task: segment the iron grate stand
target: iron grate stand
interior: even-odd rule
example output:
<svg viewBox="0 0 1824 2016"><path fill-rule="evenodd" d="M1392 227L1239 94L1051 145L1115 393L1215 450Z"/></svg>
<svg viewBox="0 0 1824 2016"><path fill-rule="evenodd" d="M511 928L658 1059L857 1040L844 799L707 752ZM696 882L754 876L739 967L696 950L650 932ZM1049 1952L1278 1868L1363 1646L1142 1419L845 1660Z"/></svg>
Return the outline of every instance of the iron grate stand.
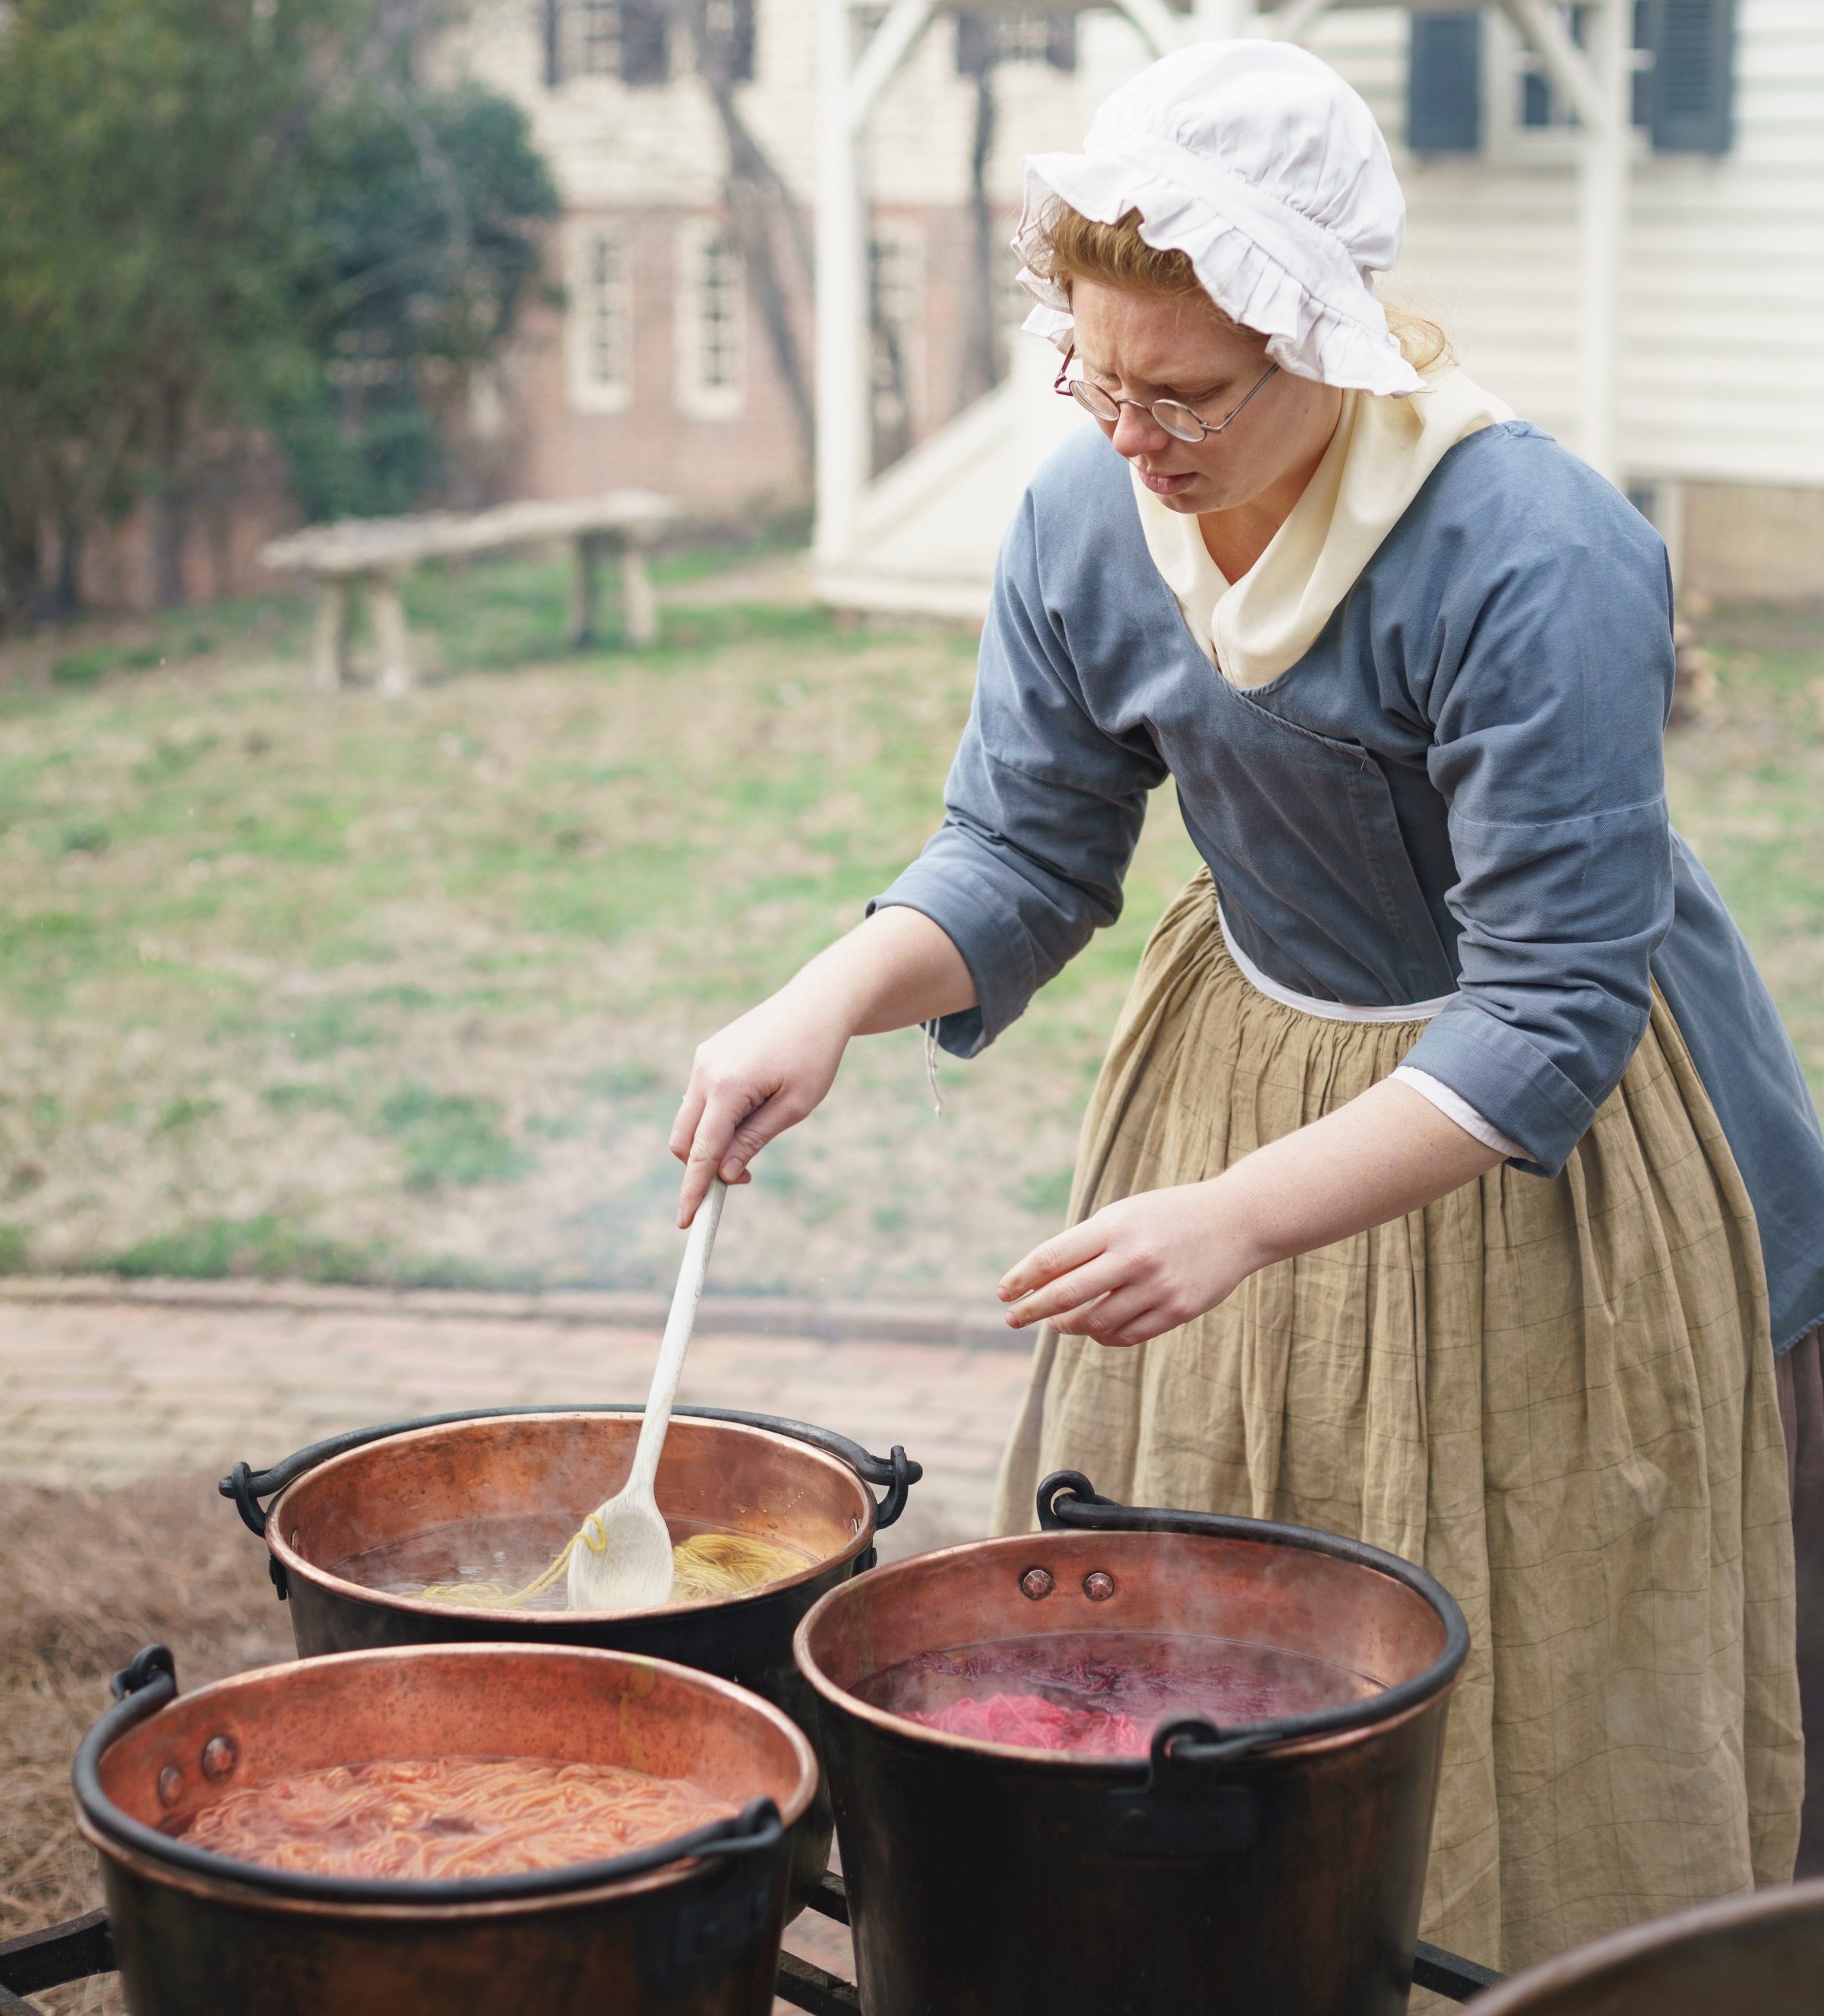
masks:
<svg viewBox="0 0 1824 2016"><path fill-rule="evenodd" d="M0 2016L40 2016L27 1996L38 1991L115 1971L116 1964L104 1911L97 1911L0 1943ZM781 1956L777 1985L778 1998L809 2016L860 2016L860 2006L855 1984L788 1953ZM1476 1964L1421 1942L1415 1957L1414 1984L1462 2004L1503 1978ZM842 1878L832 1871L807 1900L809 1907L845 1926L849 1923L849 1903Z"/></svg>
<svg viewBox="0 0 1824 2016"><path fill-rule="evenodd" d="M777 1984L778 1998L812 2016L858 2016L860 2007L855 1985L791 1954L783 1954ZM1461 2004L1503 1979L1500 1974L1421 1941L1416 1948L1413 1985L1430 1990ZM806 1900L809 1907L846 1926L851 1921L843 1877L830 1871Z"/></svg>

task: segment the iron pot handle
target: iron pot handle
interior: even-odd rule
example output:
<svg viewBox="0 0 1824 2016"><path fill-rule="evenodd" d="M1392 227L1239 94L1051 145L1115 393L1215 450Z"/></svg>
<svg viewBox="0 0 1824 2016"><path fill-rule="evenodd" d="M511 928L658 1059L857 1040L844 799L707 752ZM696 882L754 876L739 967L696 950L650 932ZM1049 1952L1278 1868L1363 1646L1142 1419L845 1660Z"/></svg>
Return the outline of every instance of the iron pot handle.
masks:
<svg viewBox="0 0 1824 2016"><path fill-rule="evenodd" d="M1296 1526L1239 1516L1123 1505L1101 1496L1081 1472L1063 1471L1050 1474L1038 1487L1037 1510L1041 1530L1047 1533L1175 1532L1322 1554L1400 1583L1428 1604L1438 1619L1444 1640L1436 1657L1418 1672L1346 1703L1254 1725L1224 1737L1207 1723L1177 1722L1155 1730L1152 1755L1155 1777L1161 1764L1197 1769L1236 1762L1271 1745L1336 1735L1387 1721L1440 1697L1460 1673L1470 1649L1468 1624L1455 1599L1426 1569L1364 1542Z"/></svg>
<svg viewBox="0 0 1824 2016"><path fill-rule="evenodd" d="M1302 1529L1242 1517L1169 1508L1130 1506L1098 1494L1086 1475L1076 1471L1058 1471L1047 1476L1039 1487L1036 1504L1041 1531L1047 1532L1172 1532L1238 1539L1275 1539L1295 1546L1308 1546L1314 1536Z"/></svg>
<svg viewBox="0 0 1824 2016"><path fill-rule="evenodd" d="M1235 1856L1250 1852L1258 1844L1262 1820L1255 1792L1245 1779L1209 1780L1209 1770L1244 1760L1272 1735L1267 1725L1225 1741L1208 1721L1188 1719L1161 1725L1152 1734L1144 1784L1116 1787L1108 1795L1104 1817L1109 1844L1123 1854L1163 1856Z"/></svg>
<svg viewBox="0 0 1824 2016"><path fill-rule="evenodd" d="M306 1472L341 1454L411 1431L516 1415L550 1413L642 1413L644 1403L582 1403L571 1406L515 1406L461 1410L344 1432L305 1447L264 1471L254 1471L245 1461L237 1462L218 1485L220 1494L234 1503L244 1523L257 1537L265 1538L268 1513L260 1500L276 1496ZM911 1486L922 1478L922 1467L896 1444L884 1459L834 1431L810 1424L743 1410L682 1406L672 1410L679 1417L716 1420L770 1430L806 1442L841 1460L866 1484L886 1487L874 1512L877 1531L893 1525L904 1509Z"/></svg>
<svg viewBox="0 0 1824 2016"><path fill-rule="evenodd" d="M128 1730L157 1712L176 1697L178 1691L173 1654L161 1643L142 1647L127 1666L113 1673L108 1683L112 1703L84 1736L74 1760L73 1780L79 1802L91 1812L103 1798L97 1770L100 1758L108 1748Z"/></svg>

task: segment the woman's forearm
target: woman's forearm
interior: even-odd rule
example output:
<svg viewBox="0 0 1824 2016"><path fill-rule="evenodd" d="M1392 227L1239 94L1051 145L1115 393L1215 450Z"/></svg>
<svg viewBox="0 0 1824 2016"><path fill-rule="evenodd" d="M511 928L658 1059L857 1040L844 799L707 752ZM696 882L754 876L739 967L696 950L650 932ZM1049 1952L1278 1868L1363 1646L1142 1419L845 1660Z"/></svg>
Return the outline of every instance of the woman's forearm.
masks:
<svg viewBox="0 0 1824 2016"><path fill-rule="evenodd" d="M1000 1291L1014 1328L1050 1319L1059 1330L1122 1347L1141 1343L1216 1307L1257 1269L1336 1242L1418 1209L1480 1175L1503 1159L1407 1085L1390 1078L1330 1114L1249 1154L1213 1179L1134 1194L1106 1207L1036 1248L1004 1277Z"/></svg>
<svg viewBox="0 0 1824 2016"><path fill-rule="evenodd" d="M948 934L921 913L901 905L880 909L806 963L782 991L827 1002L851 1035L871 1035L910 1027L975 1006L976 992L967 967Z"/></svg>
<svg viewBox="0 0 1824 2016"><path fill-rule="evenodd" d="M1419 1209L1500 1164L1503 1156L1469 1134L1412 1088L1390 1078L1375 1085L1330 1114L1250 1154L1211 1183L1212 1197L1235 1213L1265 1264L1314 1250Z"/></svg>

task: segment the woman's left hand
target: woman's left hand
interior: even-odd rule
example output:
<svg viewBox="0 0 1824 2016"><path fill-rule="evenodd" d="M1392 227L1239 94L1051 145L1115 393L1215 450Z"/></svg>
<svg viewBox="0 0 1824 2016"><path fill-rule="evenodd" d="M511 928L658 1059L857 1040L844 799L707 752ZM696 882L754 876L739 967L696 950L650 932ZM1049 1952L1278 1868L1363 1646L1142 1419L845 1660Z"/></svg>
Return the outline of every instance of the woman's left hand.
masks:
<svg viewBox="0 0 1824 2016"><path fill-rule="evenodd" d="M1004 1276L999 1290L1014 1329L1049 1319L1058 1331L1123 1348L1142 1343L1217 1307L1251 1273L1268 1263L1321 1247L1413 1211L1498 1165L1505 1155L1473 1136L1410 1085L1390 1078L1375 1085L1329 1114L1249 1154L1208 1181L1139 1193L1112 1204L1036 1248Z"/></svg>
<svg viewBox="0 0 1824 2016"><path fill-rule="evenodd" d="M1117 1201L1038 1247L1005 1275L997 1292L1011 1306L1007 1322L1017 1330L1048 1319L1057 1330L1117 1347L1136 1346L1217 1306L1252 1273L1272 1257L1256 1235L1235 1183L1221 1179L1146 1192Z"/></svg>

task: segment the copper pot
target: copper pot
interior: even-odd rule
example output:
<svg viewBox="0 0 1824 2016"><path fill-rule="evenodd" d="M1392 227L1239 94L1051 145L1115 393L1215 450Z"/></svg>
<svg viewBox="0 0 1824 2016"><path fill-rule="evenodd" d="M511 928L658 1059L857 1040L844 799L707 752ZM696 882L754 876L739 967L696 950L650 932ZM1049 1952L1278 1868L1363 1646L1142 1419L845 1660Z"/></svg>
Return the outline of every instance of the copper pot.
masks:
<svg viewBox="0 0 1824 2016"><path fill-rule="evenodd" d="M1449 1693L1467 1655L1468 1629L1454 1600L1422 1570L1358 1542L1251 1520L1114 1507L1075 1473L1058 1473L1040 1487L1042 1532L915 1557L829 1593L798 1627L795 1651L821 1705L825 1758L856 1937L862 2006L873 2016L1166 2016L1245 2010L1283 2016L1395 2016L1408 2002ZM921 1652L1018 1638L1084 1632L1207 1634L1319 1657L1380 1683L1368 1697L1274 1722L1221 1730L1190 1719L1160 1726L1145 1760L1043 1753L910 1724L861 1696L871 1677Z"/></svg>
<svg viewBox="0 0 1824 2016"><path fill-rule="evenodd" d="M1824 2007L1824 1878L1710 1904L1638 1925L1545 1962L1476 2001L1476 2016L1815 2016Z"/></svg>
<svg viewBox="0 0 1824 2016"><path fill-rule="evenodd" d="M521 2016L531 2006L558 2016L763 2016L770 2008L788 1888L788 1833L809 1808L817 1777L811 1748L788 1717L728 1684L665 1662L597 1651L505 1644L355 1653L247 1672L179 1697L169 1652L151 1647L114 1679L118 1700L85 1737L74 1766L80 1827L100 1855L113 1945L134 2016L196 2016L228 2009L261 2016ZM337 1764L448 1755L510 1755L624 1765L691 1780L741 1809L734 1819L609 1861L515 1875L424 1882L336 1878L271 1870L219 1856L162 1832L230 1787Z"/></svg>
<svg viewBox="0 0 1824 2016"><path fill-rule="evenodd" d="M335 1566L365 1550L466 1520L557 1512L573 1527L625 1479L640 1423L637 1405L470 1411L356 1431L305 1448L261 1473L238 1463L219 1486L269 1547L274 1585L289 1603L301 1657L378 1646L506 1640L595 1647L665 1658L734 1682L786 1710L816 1741L815 1705L792 1661L791 1636L799 1621L820 1597L873 1564L874 1534L897 1518L921 1469L898 1447L883 1460L830 1430L776 1417L708 1409L676 1409L658 1475L655 1494L665 1514L793 1542L813 1557L802 1573L749 1593L653 1611L617 1614L476 1610L384 1593L335 1573ZM827 1866L832 1820L822 1791L793 1848L798 1897L814 1888ZM886 1487L878 1505L868 1485Z"/></svg>

